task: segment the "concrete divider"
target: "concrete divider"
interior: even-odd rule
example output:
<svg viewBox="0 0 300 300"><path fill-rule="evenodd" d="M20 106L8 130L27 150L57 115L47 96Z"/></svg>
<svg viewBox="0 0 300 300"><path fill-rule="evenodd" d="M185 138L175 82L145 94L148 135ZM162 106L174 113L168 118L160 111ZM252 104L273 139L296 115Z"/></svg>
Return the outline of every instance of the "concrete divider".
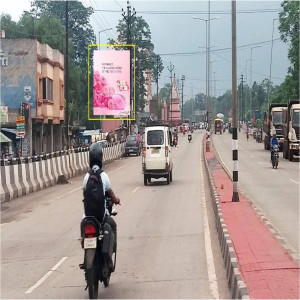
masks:
<svg viewBox="0 0 300 300"><path fill-rule="evenodd" d="M6 202L21 196L55 185L59 176L63 175L68 179L84 173L89 169L89 147L85 148L81 148L59 151L43 155L16 159L17 158L0 160L0 178L1 182L0 187L0 193L1 203ZM104 148L103 151L103 164L106 164L124 155L124 143L116 143L110 147Z"/></svg>
<svg viewBox="0 0 300 300"><path fill-rule="evenodd" d="M215 218L216 227L218 232L218 236L221 248L221 252L224 260L227 278L228 282L231 292L232 299L249 299L249 296L247 287L243 280L238 268L238 264L236 256L232 242L228 233L227 227L224 221L217 191L209 169L208 163L206 157L204 153L204 149L206 149L206 141L204 135L203 142L203 155L208 176L212 198L213 207Z"/></svg>

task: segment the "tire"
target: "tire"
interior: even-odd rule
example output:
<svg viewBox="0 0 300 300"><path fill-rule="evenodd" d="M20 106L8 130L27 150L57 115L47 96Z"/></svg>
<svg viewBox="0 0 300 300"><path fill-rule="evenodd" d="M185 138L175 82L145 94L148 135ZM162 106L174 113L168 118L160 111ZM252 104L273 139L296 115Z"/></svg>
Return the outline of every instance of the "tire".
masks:
<svg viewBox="0 0 300 300"><path fill-rule="evenodd" d="M170 183L170 171L166 177L167 179L167 185L171 184Z"/></svg>
<svg viewBox="0 0 300 300"><path fill-rule="evenodd" d="M293 152L288 149L288 157L289 161L293 161Z"/></svg>
<svg viewBox="0 0 300 300"><path fill-rule="evenodd" d="M172 175L172 170L170 173L170 182L174 181L173 180Z"/></svg>
<svg viewBox="0 0 300 300"><path fill-rule="evenodd" d="M283 157L286 159L288 159L288 152L287 154L288 150L288 145L286 141L284 141L283 146Z"/></svg>
<svg viewBox="0 0 300 300"><path fill-rule="evenodd" d="M98 292L99 282L97 278L96 277L96 273L95 266L93 263L93 267L91 269L87 269L86 271L87 279L88 291L89 295L89 299L97 299L98 297Z"/></svg>
<svg viewBox="0 0 300 300"><path fill-rule="evenodd" d="M109 274L103 281L104 286L107 287L109 286L110 279L111 275L111 273L109 273Z"/></svg>
<svg viewBox="0 0 300 300"><path fill-rule="evenodd" d="M147 175L144 174L144 185L147 186Z"/></svg>

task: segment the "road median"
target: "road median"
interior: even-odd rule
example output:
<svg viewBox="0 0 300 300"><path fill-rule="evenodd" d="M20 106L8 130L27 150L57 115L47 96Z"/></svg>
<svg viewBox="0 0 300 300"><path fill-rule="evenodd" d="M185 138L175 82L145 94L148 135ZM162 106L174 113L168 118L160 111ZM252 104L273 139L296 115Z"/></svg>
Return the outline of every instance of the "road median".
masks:
<svg viewBox="0 0 300 300"><path fill-rule="evenodd" d="M244 299L248 298L279 299L299 299L299 266L297 262L282 245L259 214L240 192L239 202L232 202L233 187L229 172L224 167L217 158L211 144L209 150L204 152L205 163L209 178L215 217L222 253L224 259L228 281L232 294L232 298L240 298ZM206 149L206 140L204 137L203 144L203 149Z"/></svg>

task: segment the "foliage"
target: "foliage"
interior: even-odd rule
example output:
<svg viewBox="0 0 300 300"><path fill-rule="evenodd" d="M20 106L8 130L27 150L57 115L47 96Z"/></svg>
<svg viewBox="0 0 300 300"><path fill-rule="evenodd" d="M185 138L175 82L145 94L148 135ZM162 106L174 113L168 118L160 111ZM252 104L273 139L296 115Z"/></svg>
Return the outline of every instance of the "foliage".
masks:
<svg viewBox="0 0 300 300"><path fill-rule="evenodd" d="M131 26L131 39L132 40L128 41L128 29L126 21L123 19L119 20L119 22L117 26L118 36L117 40L110 39L109 42L111 44L127 44L128 42L135 45L135 63L136 77L135 84L136 106L136 110L140 111L144 108L145 102L146 91L145 86L145 78L144 74L149 70L154 77L155 81L157 76L159 77L163 69L162 62L160 56L155 54L153 50L154 46L151 41L151 33L150 28L147 22L141 17L137 17L133 16Z"/></svg>

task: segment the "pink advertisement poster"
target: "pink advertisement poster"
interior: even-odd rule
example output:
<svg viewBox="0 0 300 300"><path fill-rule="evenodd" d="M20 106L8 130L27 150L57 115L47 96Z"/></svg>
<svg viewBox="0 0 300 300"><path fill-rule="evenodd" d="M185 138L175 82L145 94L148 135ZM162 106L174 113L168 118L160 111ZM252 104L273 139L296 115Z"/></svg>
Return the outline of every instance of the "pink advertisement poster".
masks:
<svg viewBox="0 0 300 300"><path fill-rule="evenodd" d="M128 117L130 110L130 50L94 50L94 66L93 89L93 109L94 115L105 116Z"/></svg>

